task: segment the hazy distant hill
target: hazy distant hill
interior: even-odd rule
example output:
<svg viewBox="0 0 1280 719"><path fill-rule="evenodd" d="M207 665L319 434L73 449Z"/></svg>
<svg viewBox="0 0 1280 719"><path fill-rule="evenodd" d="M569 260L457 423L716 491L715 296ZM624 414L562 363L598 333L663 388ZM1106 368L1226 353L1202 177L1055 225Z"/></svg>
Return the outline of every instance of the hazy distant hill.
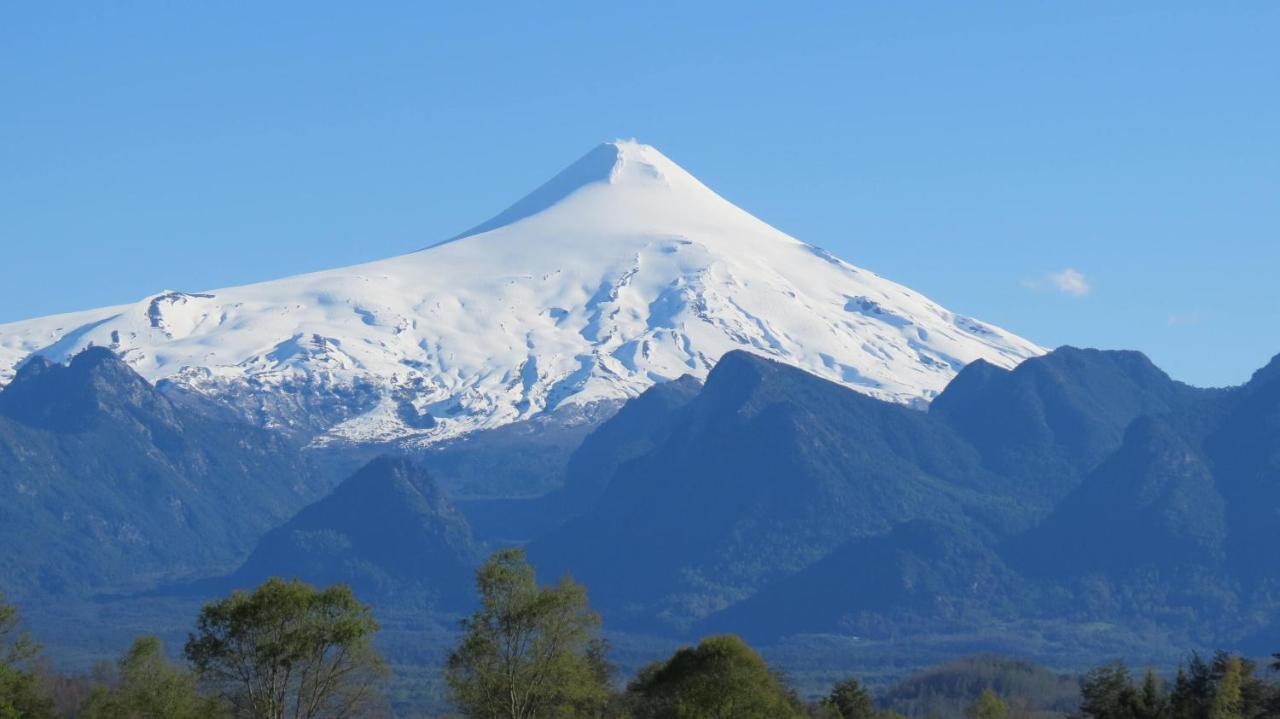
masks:
<svg viewBox="0 0 1280 719"><path fill-rule="evenodd" d="M0 585L11 594L80 592L147 587L163 578L199 573L238 561L262 533L326 489L328 484L311 470L292 447L276 435L253 427L216 421L177 406L106 349L93 348L77 354L66 367L33 357L0 394L0 540L8 548L0 557Z"/></svg>
<svg viewBox="0 0 1280 719"><path fill-rule="evenodd" d="M1280 544L1280 364L1278 357L1241 387L1204 395L1200 401L1132 423L1121 447L1108 458L1037 527L1007 541L1002 550L1020 571L1060 585L1076 587L1082 608L1132 615L1165 612L1169 620L1198 625L1201 630L1237 633L1275 626L1275 588L1280 581L1280 562L1269 548Z"/></svg>
<svg viewBox="0 0 1280 719"><path fill-rule="evenodd" d="M616 609L649 605L677 620L700 615L747 595L767 581L805 567L849 539L888 531L898 522L925 517L967 522L966 507L982 505L984 513L1017 510L985 492L992 481L975 452L947 427L925 413L871 398L797 369L744 352L732 352L720 359L701 392L673 418L663 440L643 455L620 466L594 509L529 545L530 556L553 575L566 570L592 587L594 600Z"/></svg>
<svg viewBox="0 0 1280 719"><path fill-rule="evenodd" d="M771 640L790 633L838 632L874 637L916 632L974 631L1012 621L1060 618L1150 623L1181 633L1203 628L1226 638L1266 630L1280 563L1257 548L1276 545L1280 532L1280 361L1259 372L1247 386L1230 390L1199 390L1174 381L1137 353L1062 348L1007 372L977 363L964 371L925 414L867 398L799 371L746 353L727 354L697 397L666 419L665 441L620 467L594 509L530 545L531 554L543 566L584 579L614 620L642 627L679 627L696 620L695 631L735 631Z"/></svg>
<svg viewBox="0 0 1280 719"><path fill-rule="evenodd" d="M943 420L977 449L988 469L1009 481L1006 491L1043 508L1051 506L1119 445L1129 424L1140 416L1163 413L1190 405L1217 392L1195 388L1173 380L1140 353L1063 347L1007 370L979 361L965 368L929 406L930 414Z"/></svg>
<svg viewBox="0 0 1280 719"><path fill-rule="evenodd" d="M231 586L252 587L272 576L296 577L320 586L338 582L350 584L362 599L393 602L433 599L455 604L470 595L473 569L482 557L463 516L455 510L424 469L408 460L385 457L374 460L341 483L330 495L306 507L282 525L265 534L245 563L227 580Z"/></svg>

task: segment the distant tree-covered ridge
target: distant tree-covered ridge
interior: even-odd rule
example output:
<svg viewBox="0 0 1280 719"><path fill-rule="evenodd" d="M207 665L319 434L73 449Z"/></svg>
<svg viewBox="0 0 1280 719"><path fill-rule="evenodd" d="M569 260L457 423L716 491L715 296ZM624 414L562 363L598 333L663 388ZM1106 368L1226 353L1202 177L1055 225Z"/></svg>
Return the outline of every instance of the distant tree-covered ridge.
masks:
<svg viewBox="0 0 1280 719"><path fill-rule="evenodd" d="M481 552L465 520L421 465L403 458L384 456L372 460L323 498L307 506L283 524L266 533L243 564L221 583L228 586L253 586L272 576L294 576L318 585L344 583L370 599L405 602L415 596L439 606L457 608L472 597L468 584Z"/></svg>
<svg viewBox="0 0 1280 719"><path fill-rule="evenodd" d="M1280 687L1247 657L1220 651L1207 661L1193 652L1183 664L1163 676L1150 669L1137 676L1120 662L1098 666L1082 676L1061 675L1026 661L990 655L961 659L919 673L875 693L856 677L841 677L822 695L803 699L786 677L736 634L712 635L647 664L622 684L610 661L600 619L587 602L587 588L567 578L542 585L519 549L496 551L476 572L478 607L462 624L463 633L445 663L435 668L449 688L450 714L471 719L536 719L540 717L615 719L1002 719L1087 717L1091 719L1266 719L1280 715ZM372 642L380 628L373 611L342 584L322 588L272 577L251 591L237 591L204 605L184 648L185 664L169 660L156 637L138 636L117 662L86 677L67 677L33 669L40 648L20 629L16 609L0 601L0 717L7 719L357 719L392 716L385 692L388 667Z"/></svg>
<svg viewBox="0 0 1280 719"><path fill-rule="evenodd" d="M724 356L703 385L687 379L653 387L594 429L568 462L566 486L523 507L533 512L562 500L524 549L545 578L569 576L591 588L591 606L612 629L671 642L732 633L758 646L835 635L857 642L967 642L974 652L991 646L1051 661L1055 651L1077 652L1065 666L1075 667L1145 645L1166 662L1183 646L1263 653L1280 639L1280 560L1255 548L1280 545L1280 359L1237 388L1204 391L1175 382L1137 353L1062 348L1007 371L975 362L924 411L888 404L758 355L738 351ZM358 596L401 613L432 605L434 625L450 624L474 599L469 575L486 550L508 545L500 528L478 533L419 459L380 459L356 471L334 490L306 468L314 457L273 436L191 411L148 385L106 350L91 350L64 366L32 360L0 395L0 488L0 537L15 549L0 558L0 581L11 581L15 598L92 598L95 592L194 586L219 594L281 575L323 585L346 582ZM1015 714L1017 698L1000 694Z"/></svg>
<svg viewBox="0 0 1280 719"><path fill-rule="evenodd" d="M755 640L826 631L865 636L976 631L1009 620L1150 621L1179 637L1208 628L1225 643L1280 630L1271 584L1280 579L1280 563L1251 549L1280 543L1280 524L1266 520L1280 510L1280 422L1280 371L1265 369L1239 389L1202 390L1174 381L1138 353L1067 348L1005 370L981 363L968 366L924 412L886 404L766 358L739 351L724 356L698 393L664 411L633 415L630 430L654 446L620 464L592 509L529 544L530 557L554 573L568 572L592 585L594 599L611 622L646 631L743 632ZM601 454L608 422L589 439ZM626 547L630 562L613 562L617 547Z"/></svg>
<svg viewBox="0 0 1280 719"><path fill-rule="evenodd" d="M81 596L94 592L144 589L177 577L206 574L239 558L267 530L328 488L328 484L288 442L275 433L206 416L174 403L105 348L89 348L63 366L33 356L0 392L0 538L8 549L0 558L0 580L13 596Z"/></svg>

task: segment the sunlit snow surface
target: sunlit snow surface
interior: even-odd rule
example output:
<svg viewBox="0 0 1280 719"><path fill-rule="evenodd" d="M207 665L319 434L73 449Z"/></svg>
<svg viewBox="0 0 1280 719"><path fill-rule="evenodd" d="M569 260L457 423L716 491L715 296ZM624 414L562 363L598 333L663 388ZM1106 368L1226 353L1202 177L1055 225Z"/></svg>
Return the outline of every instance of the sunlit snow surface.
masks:
<svg viewBox="0 0 1280 719"><path fill-rule="evenodd" d="M142 375L258 409L245 413L267 424L284 420L271 414L271 396L306 392L337 402L351 387L362 387L367 405L323 431L316 441L360 441L412 437L428 442L529 417L558 407L631 397L654 383L687 374L703 376L724 352L744 348L784 361L879 398L913 404L929 401L965 364L979 358L1007 367L1043 349L1001 329L948 311L919 294L792 238L727 202L652 147L631 142L604 143L514 206L464 235L411 254L360 265L245 286L195 293L164 291L133 304L0 325L0 382L9 381L17 364L33 351L61 361L90 344L113 347Z"/></svg>

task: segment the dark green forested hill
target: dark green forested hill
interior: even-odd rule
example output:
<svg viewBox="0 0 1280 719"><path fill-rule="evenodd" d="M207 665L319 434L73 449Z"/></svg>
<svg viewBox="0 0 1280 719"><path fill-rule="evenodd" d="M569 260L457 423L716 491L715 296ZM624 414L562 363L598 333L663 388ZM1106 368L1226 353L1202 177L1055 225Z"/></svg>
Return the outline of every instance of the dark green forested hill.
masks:
<svg viewBox="0 0 1280 719"><path fill-rule="evenodd" d="M879 639L916 634L966 630L1019 614L1039 615L1037 587L1008 568L989 543L982 540L974 530L928 520L915 520L898 525L884 534L849 541L807 568L770 584L753 595L701 621L696 628L699 633L737 631L753 641L771 642L792 634L837 633Z"/></svg>
<svg viewBox="0 0 1280 719"><path fill-rule="evenodd" d="M878 699L882 706L907 717L932 717L938 719L960 719L966 716L966 708L986 689L992 690L1008 704L1010 716L1079 716L1080 686L1078 677L1053 672L1040 665L1021 659L992 655L978 655L954 660L913 674L887 689Z"/></svg>
<svg viewBox="0 0 1280 719"><path fill-rule="evenodd" d="M339 582L349 584L361 597L395 604L424 599L454 604L469 597L473 570L480 558L480 551L463 516L453 507L423 468L405 459L385 457L375 459L339 485L331 494L299 511L294 517L266 534L243 565L225 583L239 587L252 587L272 576L296 577L319 586Z"/></svg>
<svg viewBox="0 0 1280 719"><path fill-rule="evenodd" d="M1280 564L1271 548L1280 540L1280 375L1280 357L1241 387L1204 396L1200 401L1135 421L1126 432L1122 446L1103 462L1039 526L1006 541L1001 550L1022 573L1077 588L1081 608L1124 615L1157 614L1178 615L1185 623L1234 635L1275 627Z"/></svg>
<svg viewBox="0 0 1280 719"><path fill-rule="evenodd" d="M1219 392L1195 388L1173 380L1141 353L1063 347L1043 356L1026 361L1009 371L979 360L967 366L931 404L928 411L966 439L980 454L986 467L1009 482L1006 491L1046 509L1072 489L1084 476L1121 444L1127 426L1140 416L1164 413L1192 405Z"/></svg>
<svg viewBox="0 0 1280 719"><path fill-rule="evenodd" d="M620 613L647 604L669 617L697 617L747 595L770 580L803 568L851 538L886 532L899 522L926 517L966 524L971 513L996 518L1018 513L1018 507L987 491L994 482L975 451L946 426L922 412L875 400L791 367L743 352L732 352L723 357L696 398L672 418L663 440L643 455L620 466L593 510L530 544L530 557L552 575L568 571L591 586L595 600Z"/></svg>
<svg viewBox="0 0 1280 719"><path fill-rule="evenodd" d="M179 408L106 349L92 348L76 356L66 367L36 357L26 363L0 395L0 537L7 549L0 558L0 585L12 596L77 593L147 587L162 579L197 573L238 561L262 533L328 487L289 444L273 434L249 427L217 421Z"/></svg>
<svg viewBox="0 0 1280 719"><path fill-rule="evenodd" d="M655 385L625 404L616 414L585 438L570 458L566 468L564 488L546 497L548 504L555 505L569 516L580 514L590 509L606 490L612 477L622 465L651 451L666 439L676 425L676 415L689 405L702 388L702 383L687 375L672 381Z"/></svg>
<svg viewBox="0 0 1280 719"><path fill-rule="evenodd" d="M1257 551L1280 541L1280 373L1275 362L1242 388L1204 391L1175 382L1139 354L1063 348L1009 371L978 364L967 368L925 414L877 401L778 363L744 353L726 354L697 397L666 419L665 439L639 457L620 465L593 510L532 543L529 553L541 566L585 580L609 618L650 628L687 626L771 638L810 631L892 637L897 632L981 631L984 626L1041 618L1128 623L1230 638L1269 630L1280 562Z"/></svg>

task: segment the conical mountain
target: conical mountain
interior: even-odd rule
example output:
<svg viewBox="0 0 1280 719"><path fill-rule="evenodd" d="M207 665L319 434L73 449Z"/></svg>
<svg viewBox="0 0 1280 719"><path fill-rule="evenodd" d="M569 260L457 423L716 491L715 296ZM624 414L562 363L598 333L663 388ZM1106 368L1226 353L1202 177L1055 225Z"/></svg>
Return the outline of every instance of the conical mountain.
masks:
<svg viewBox="0 0 1280 719"><path fill-rule="evenodd" d="M719 196L654 148L633 142L604 143L503 213L449 241L386 260L245 286L195 293L164 291L134 304L0 325L0 382L32 351L59 360L90 344L111 347L150 381L237 408L248 418L330 442L415 438L426 443L564 408L633 397L655 383L689 374L702 379L721 356L734 349L748 349L882 399L914 405L929 401L964 365L979 359L1008 368L1042 349L999 328L948 311L919 294L777 231Z"/></svg>

